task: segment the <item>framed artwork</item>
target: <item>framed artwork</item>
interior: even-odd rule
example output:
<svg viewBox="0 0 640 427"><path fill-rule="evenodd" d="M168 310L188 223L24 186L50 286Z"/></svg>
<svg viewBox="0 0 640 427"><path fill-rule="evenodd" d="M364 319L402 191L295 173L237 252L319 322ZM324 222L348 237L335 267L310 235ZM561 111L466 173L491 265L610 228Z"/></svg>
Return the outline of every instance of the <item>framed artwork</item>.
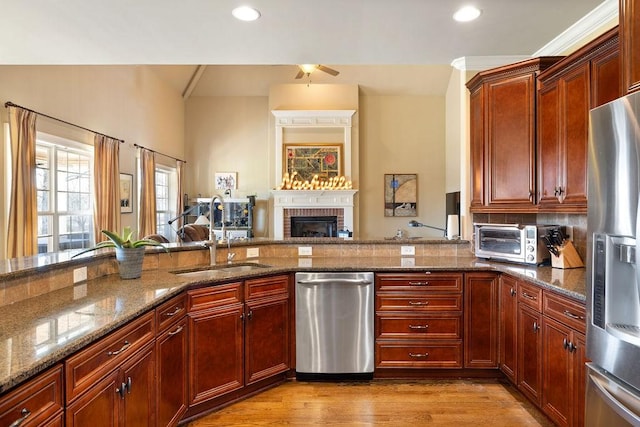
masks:
<svg viewBox="0 0 640 427"><path fill-rule="evenodd" d="M237 189L237 172L215 172L215 189L221 189L226 190Z"/></svg>
<svg viewBox="0 0 640 427"><path fill-rule="evenodd" d="M342 155L343 145L339 143L297 143L295 144L284 144L283 149L283 157L284 173L291 175L294 171L297 172L298 179L302 181L306 180L311 181L314 175L318 175L320 179L327 179L336 176L341 176L343 172L343 153Z"/></svg>
<svg viewBox="0 0 640 427"><path fill-rule="evenodd" d="M133 213L133 175L125 173L120 173L120 207L121 213Z"/></svg>
<svg viewBox="0 0 640 427"><path fill-rule="evenodd" d="M413 217L417 216L417 174L384 174L384 215L387 217Z"/></svg>

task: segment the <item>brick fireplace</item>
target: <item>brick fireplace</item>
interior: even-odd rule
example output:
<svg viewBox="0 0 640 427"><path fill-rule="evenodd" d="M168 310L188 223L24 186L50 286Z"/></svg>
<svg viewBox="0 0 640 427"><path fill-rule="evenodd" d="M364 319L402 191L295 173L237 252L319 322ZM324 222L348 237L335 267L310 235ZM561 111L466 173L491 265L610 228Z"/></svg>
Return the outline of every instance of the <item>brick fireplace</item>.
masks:
<svg viewBox="0 0 640 427"><path fill-rule="evenodd" d="M274 239L279 240L291 237L291 216L300 216L317 217L324 216L337 217L337 230L347 229L354 232L353 219L354 197L357 190L272 190L274 201Z"/></svg>

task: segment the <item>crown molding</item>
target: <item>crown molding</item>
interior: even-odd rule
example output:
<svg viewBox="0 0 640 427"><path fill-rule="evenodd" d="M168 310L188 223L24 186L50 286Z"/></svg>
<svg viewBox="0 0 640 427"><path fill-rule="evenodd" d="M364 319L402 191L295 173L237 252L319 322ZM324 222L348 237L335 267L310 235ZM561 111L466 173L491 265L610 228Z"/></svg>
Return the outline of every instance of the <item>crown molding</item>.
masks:
<svg viewBox="0 0 640 427"><path fill-rule="evenodd" d="M606 0L566 30L537 51L533 53L532 57L561 55L581 40L593 33L594 28L598 28L610 21L618 17L619 11L619 5L618 0Z"/></svg>
<svg viewBox="0 0 640 427"><path fill-rule="evenodd" d="M529 59L531 59L531 56L519 55L509 55L507 56L469 56L457 58L451 62L451 66L459 70L464 71L466 70L481 71Z"/></svg>

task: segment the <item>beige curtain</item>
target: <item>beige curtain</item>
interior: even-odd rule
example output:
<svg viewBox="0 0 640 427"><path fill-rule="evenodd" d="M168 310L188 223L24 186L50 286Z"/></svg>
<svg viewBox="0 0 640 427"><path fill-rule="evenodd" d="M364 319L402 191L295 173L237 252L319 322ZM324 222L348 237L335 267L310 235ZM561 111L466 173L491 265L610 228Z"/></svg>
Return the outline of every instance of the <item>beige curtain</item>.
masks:
<svg viewBox="0 0 640 427"><path fill-rule="evenodd" d="M17 107L9 106L9 113L12 167L12 179L7 236L7 254L9 258L37 255L37 233L38 223L36 193L36 113Z"/></svg>
<svg viewBox="0 0 640 427"><path fill-rule="evenodd" d="M146 149L141 149L140 162L140 183L139 216L139 228L138 232L140 237L158 233L156 232L156 202L155 179L155 153Z"/></svg>
<svg viewBox="0 0 640 427"><path fill-rule="evenodd" d="M176 210L176 215L180 215L184 209L184 203L188 201L184 200L184 162L180 160L176 161L177 181L177 187ZM184 225L184 217L181 217L178 222L179 226L178 228Z"/></svg>
<svg viewBox="0 0 640 427"><path fill-rule="evenodd" d="M107 239L100 231L104 229L121 233L120 194L119 163L119 155L120 141L101 135L96 134L94 138L94 185L95 189L94 210L94 230L96 243Z"/></svg>

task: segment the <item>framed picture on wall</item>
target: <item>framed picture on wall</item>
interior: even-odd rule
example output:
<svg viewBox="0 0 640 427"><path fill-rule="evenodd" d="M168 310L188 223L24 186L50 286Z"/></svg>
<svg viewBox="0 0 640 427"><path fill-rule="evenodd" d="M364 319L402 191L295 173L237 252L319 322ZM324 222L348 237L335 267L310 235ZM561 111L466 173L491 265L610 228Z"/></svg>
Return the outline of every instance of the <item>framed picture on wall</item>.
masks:
<svg viewBox="0 0 640 427"><path fill-rule="evenodd" d="M283 144L283 158L284 172L290 175L295 171L299 180L304 181L306 180L311 181L315 174L322 180L326 180L331 177L340 176L344 173L342 164L343 160L343 145L338 143L296 143L296 144Z"/></svg>
<svg viewBox="0 0 640 427"><path fill-rule="evenodd" d="M125 173L120 173L120 205L121 213L133 213L133 175Z"/></svg>
<svg viewBox="0 0 640 427"><path fill-rule="evenodd" d="M215 172L215 189L221 189L226 190L237 189L237 172Z"/></svg>
<svg viewBox="0 0 640 427"><path fill-rule="evenodd" d="M417 174L384 174L384 215L387 217L413 217L417 216Z"/></svg>

